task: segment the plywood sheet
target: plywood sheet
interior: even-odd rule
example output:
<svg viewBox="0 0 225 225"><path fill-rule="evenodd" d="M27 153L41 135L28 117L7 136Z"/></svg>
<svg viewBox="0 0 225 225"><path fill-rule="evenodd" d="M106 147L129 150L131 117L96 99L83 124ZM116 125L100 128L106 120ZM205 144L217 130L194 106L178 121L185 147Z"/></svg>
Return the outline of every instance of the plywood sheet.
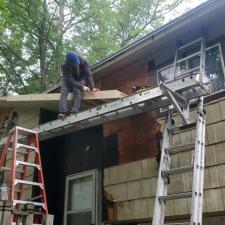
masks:
<svg viewBox="0 0 225 225"><path fill-rule="evenodd" d="M22 106L27 107L34 106L40 106L40 107L46 104L58 104L60 98L60 94L58 93L54 93L52 94L36 94L24 95L8 96L0 97L0 107L18 107ZM84 101L88 101L93 102L91 101L101 100L102 102L106 102L109 100L113 100L121 98L126 96L127 95L117 90L106 90L104 91L98 91L94 93L87 93L82 95L82 100ZM68 101L72 101L73 97L72 93L71 92L68 96Z"/></svg>

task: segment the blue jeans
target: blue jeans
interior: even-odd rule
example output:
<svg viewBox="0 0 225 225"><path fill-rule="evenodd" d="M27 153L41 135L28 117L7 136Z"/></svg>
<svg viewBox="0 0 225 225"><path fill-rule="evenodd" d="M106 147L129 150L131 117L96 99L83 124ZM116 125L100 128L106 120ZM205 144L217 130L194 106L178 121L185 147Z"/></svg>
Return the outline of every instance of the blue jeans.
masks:
<svg viewBox="0 0 225 225"><path fill-rule="evenodd" d="M73 94L73 100L72 107L70 112L73 113L78 113L79 111L80 106L81 102L81 90L72 86L72 85L64 81L63 80L61 87L61 92L59 104L59 109L60 113L67 113L67 99L69 92L72 92ZM81 84L84 82L80 81Z"/></svg>

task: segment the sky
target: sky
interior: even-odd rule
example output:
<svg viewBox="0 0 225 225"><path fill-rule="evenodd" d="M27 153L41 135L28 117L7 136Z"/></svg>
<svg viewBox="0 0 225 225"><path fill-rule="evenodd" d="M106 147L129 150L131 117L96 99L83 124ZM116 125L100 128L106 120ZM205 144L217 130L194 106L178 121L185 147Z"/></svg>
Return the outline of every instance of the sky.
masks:
<svg viewBox="0 0 225 225"><path fill-rule="evenodd" d="M207 1L208 0L188 0L183 3L178 7L174 10L166 15L167 16L165 18L167 23L169 21L176 18L177 17L190 10Z"/></svg>

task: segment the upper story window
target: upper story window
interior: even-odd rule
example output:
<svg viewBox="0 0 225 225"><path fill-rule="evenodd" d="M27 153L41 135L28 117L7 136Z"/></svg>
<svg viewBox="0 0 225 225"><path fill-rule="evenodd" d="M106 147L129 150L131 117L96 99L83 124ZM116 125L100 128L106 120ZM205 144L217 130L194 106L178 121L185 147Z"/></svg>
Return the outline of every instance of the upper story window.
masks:
<svg viewBox="0 0 225 225"><path fill-rule="evenodd" d="M211 81L212 85L212 91L215 92L225 89L225 80L224 65L221 48L221 46L218 42L218 44L211 46L206 49L205 68L205 76ZM176 77L177 78L183 76L186 70L187 71L194 71L191 73L196 73L196 68L199 67L200 61L200 57L201 56L198 55L191 57L181 62L177 68ZM174 80L174 72L173 65L169 65L169 66L163 68L157 71L157 76L166 83L170 82L170 81Z"/></svg>

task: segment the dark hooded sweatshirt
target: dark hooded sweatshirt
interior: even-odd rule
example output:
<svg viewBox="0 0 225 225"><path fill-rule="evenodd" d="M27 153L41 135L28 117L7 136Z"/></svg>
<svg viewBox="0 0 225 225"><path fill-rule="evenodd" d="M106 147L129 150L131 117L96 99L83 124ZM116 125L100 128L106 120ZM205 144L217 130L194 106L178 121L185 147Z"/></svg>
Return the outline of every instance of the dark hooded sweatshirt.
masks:
<svg viewBox="0 0 225 225"><path fill-rule="evenodd" d="M63 79L68 85L68 86L72 85L72 86L80 89L83 90L83 85L81 84L81 80L83 80L87 81L88 85L91 90L94 88L94 84L93 79L91 72L90 67L88 63L85 59L80 56L78 56L80 61L80 64L77 66L72 65L69 61L66 60L62 66L61 65L63 75Z"/></svg>

